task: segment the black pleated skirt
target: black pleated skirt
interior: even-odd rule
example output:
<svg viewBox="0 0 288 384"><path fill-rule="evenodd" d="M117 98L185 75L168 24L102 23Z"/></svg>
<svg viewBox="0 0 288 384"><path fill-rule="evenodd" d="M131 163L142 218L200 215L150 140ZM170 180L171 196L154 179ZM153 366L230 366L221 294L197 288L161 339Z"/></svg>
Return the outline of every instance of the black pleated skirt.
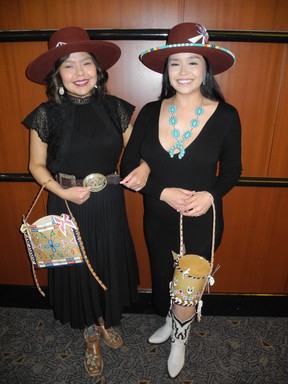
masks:
<svg viewBox="0 0 288 384"><path fill-rule="evenodd" d="M108 185L102 191L92 193L88 201L81 205L69 203L70 208L77 222L88 258L96 273L106 286L108 291L104 291L92 275L85 263L76 265L53 268L49 270L49 300L54 310L54 317L64 324L69 323L74 328L82 329L93 324L97 324L100 316L104 318L106 327L115 326L120 324L123 307L128 307L138 300L137 287L139 280L137 261L127 221L123 187L119 185ZM56 214L67 213L65 202L54 194L50 194L48 204L48 214Z"/></svg>

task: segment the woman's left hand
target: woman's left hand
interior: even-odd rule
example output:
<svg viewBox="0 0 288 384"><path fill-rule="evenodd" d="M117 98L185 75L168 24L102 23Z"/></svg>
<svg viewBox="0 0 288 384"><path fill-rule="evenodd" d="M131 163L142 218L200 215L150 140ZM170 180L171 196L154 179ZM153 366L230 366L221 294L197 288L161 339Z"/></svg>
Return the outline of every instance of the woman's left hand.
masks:
<svg viewBox="0 0 288 384"><path fill-rule="evenodd" d="M126 187L135 191L139 191L146 185L148 177L150 173L150 168L146 162L142 161L140 165L128 174L120 183L121 184L122 184Z"/></svg>
<svg viewBox="0 0 288 384"><path fill-rule="evenodd" d="M184 216L197 217L205 214L211 206L213 202L213 197L210 193L205 191L200 191L202 192L196 192L192 195L187 198L186 200L186 204L185 209L182 210L184 211L178 211Z"/></svg>

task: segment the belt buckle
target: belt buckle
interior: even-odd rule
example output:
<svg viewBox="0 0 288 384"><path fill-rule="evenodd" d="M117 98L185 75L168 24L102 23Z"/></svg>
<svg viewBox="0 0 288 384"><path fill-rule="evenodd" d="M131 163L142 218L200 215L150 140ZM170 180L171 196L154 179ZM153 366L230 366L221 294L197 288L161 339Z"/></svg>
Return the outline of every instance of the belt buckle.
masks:
<svg viewBox="0 0 288 384"><path fill-rule="evenodd" d="M76 177L74 175L70 175L62 173L58 173L58 181L60 185L64 188L76 187Z"/></svg>
<svg viewBox="0 0 288 384"><path fill-rule="evenodd" d="M93 173L86 176L83 181L83 186L92 188L89 190L92 192L98 192L102 190L106 187L107 183L107 180L105 176L99 173Z"/></svg>

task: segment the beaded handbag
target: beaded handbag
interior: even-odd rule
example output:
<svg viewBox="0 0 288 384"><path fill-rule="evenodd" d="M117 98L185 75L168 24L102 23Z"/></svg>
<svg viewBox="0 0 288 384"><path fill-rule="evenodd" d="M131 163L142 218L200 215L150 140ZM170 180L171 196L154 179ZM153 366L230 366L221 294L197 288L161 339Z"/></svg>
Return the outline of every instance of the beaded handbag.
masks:
<svg viewBox="0 0 288 384"><path fill-rule="evenodd" d="M213 215L212 244L211 249L211 261L209 262L202 256L194 254L186 254L183 239L183 217L180 213L180 250L179 254L172 251L174 262L174 271L172 280L170 283L170 295L172 302L173 302L181 306L197 306L197 317L199 322L201 319L201 309L203 305L202 297L206 287L214 284L214 280L213 276L220 267L218 264L213 272L214 257L215 237L216 218L214 202L212 203Z"/></svg>
<svg viewBox="0 0 288 384"><path fill-rule="evenodd" d="M64 213L60 216L56 215L50 215L42 217L30 225L27 221L40 196L44 189L46 182L41 188L25 218L23 214L23 223L20 230L24 237L31 263L34 280L39 291L44 297L45 295L39 285L35 269L59 267L62 266L70 266L85 262L93 276L105 291L107 289L95 272L88 259L81 237L77 223L70 209L67 201L65 201L69 214Z"/></svg>

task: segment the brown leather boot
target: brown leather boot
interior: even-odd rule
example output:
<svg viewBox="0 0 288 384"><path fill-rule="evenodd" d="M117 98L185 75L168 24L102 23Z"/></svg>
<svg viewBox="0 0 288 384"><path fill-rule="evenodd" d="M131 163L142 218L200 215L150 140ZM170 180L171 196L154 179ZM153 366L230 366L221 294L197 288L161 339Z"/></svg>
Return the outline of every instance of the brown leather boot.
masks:
<svg viewBox="0 0 288 384"><path fill-rule="evenodd" d="M84 335L85 345L85 351L84 364L87 371L90 376L100 375L102 373L103 367L103 363L101 351L100 340L101 335L100 334L99 330L98 330L92 335Z"/></svg>
<svg viewBox="0 0 288 384"><path fill-rule="evenodd" d="M101 318L99 320L100 327L97 329L99 329L104 341L108 346L113 348L116 349L123 345L123 341L120 335L111 327L108 329L105 328L104 320Z"/></svg>

